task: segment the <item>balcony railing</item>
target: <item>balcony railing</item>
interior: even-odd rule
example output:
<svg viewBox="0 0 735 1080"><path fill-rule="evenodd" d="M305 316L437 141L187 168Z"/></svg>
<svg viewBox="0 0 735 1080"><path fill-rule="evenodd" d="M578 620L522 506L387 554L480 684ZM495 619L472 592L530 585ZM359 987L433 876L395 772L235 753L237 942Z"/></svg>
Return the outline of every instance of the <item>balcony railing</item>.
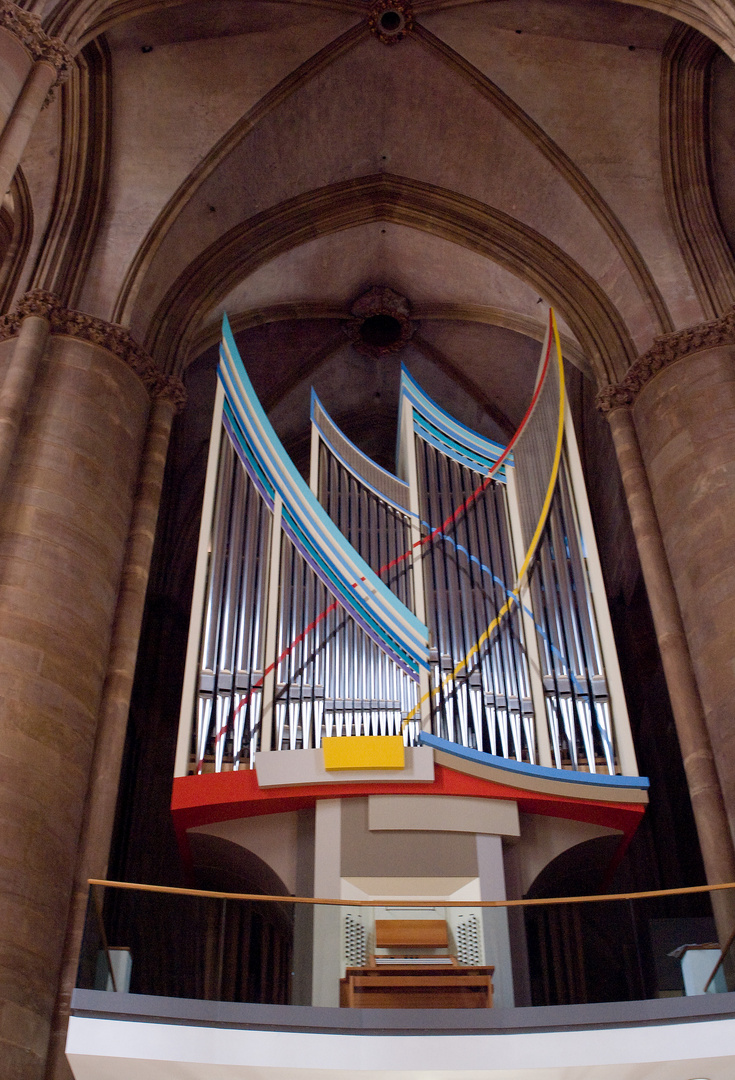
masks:
<svg viewBox="0 0 735 1080"><path fill-rule="evenodd" d="M735 884L609 895L495 901L436 899L351 900L231 893L92 880L77 988L215 1001L288 1005L487 1008L487 969L491 969L495 1007L566 1005L640 1000L733 990L733 936L718 945L709 897L714 892L735 888ZM410 941L399 940L408 926ZM443 927L444 938L430 937Z"/></svg>

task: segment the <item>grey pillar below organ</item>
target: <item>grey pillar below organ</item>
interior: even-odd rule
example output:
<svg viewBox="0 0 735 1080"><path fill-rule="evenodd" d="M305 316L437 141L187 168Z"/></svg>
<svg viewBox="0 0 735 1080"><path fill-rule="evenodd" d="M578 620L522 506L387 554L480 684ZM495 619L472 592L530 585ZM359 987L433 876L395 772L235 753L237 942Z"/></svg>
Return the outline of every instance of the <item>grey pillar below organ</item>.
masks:
<svg viewBox="0 0 735 1080"><path fill-rule="evenodd" d="M314 927L312 1004L316 1006L338 1007L339 1002L340 956L340 906L314 906ZM319 800L316 805L314 855L314 896L327 898L338 898L340 894L341 852L341 800Z"/></svg>
<svg viewBox="0 0 735 1080"><path fill-rule="evenodd" d="M306 905L294 905L294 942L291 1005L312 1005L314 922L314 907ZM298 812L297 838L296 895L301 896L314 896L315 810L308 808Z"/></svg>
<svg viewBox="0 0 735 1080"><path fill-rule="evenodd" d="M485 954L485 963L496 968L493 976L494 994L494 1008L514 1007L514 996L513 975L507 910L503 908L483 908L482 918ZM505 875L501 837L493 835L477 835L477 861L481 900L506 900Z"/></svg>

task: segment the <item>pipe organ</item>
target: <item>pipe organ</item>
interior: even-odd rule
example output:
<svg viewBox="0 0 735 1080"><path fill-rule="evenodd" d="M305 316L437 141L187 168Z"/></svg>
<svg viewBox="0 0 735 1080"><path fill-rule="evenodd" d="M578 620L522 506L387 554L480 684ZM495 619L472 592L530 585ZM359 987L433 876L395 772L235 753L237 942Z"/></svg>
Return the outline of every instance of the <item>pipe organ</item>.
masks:
<svg viewBox="0 0 735 1080"><path fill-rule="evenodd" d="M402 733L405 743L416 746L427 733L483 753L528 764L593 773L636 773L621 683L573 431L564 397L562 359L555 360L551 334L545 344L532 403L512 443L505 448L467 429L437 406L404 369L401 384L397 476L380 468L348 441L313 394L310 485L298 475L259 405L225 320L182 709L177 771L181 774L253 768L256 753L318 748L323 737Z"/></svg>

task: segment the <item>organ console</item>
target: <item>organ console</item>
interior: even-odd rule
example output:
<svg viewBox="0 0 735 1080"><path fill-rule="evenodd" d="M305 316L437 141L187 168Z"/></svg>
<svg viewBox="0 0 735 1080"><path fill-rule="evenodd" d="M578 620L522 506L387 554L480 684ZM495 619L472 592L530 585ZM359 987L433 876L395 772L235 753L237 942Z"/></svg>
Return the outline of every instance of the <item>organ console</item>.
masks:
<svg viewBox="0 0 735 1080"><path fill-rule="evenodd" d="M345 976L340 983L340 1006L345 1007L396 1008L491 1008L493 1003L492 966L462 966L448 951L448 934L446 920L396 920L375 920L375 951L366 967L347 967Z"/></svg>

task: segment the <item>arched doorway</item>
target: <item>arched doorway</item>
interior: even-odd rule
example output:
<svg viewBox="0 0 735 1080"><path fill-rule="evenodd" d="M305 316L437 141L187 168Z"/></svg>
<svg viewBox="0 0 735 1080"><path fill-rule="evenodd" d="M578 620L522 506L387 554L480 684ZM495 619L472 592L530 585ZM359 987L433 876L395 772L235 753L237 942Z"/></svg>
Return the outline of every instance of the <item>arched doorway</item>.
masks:
<svg viewBox="0 0 735 1080"><path fill-rule="evenodd" d="M293 939L293 905L269 902L224 900L206 897L148 892L127 892L111 894L107 919L109 946L128 947L132 955L131 993L220 1001L289 1004L290 997ZM288 896L288 890L276 873L260 857L228 839L194 832L190 836L194 886L205 891Z"/></svg>

